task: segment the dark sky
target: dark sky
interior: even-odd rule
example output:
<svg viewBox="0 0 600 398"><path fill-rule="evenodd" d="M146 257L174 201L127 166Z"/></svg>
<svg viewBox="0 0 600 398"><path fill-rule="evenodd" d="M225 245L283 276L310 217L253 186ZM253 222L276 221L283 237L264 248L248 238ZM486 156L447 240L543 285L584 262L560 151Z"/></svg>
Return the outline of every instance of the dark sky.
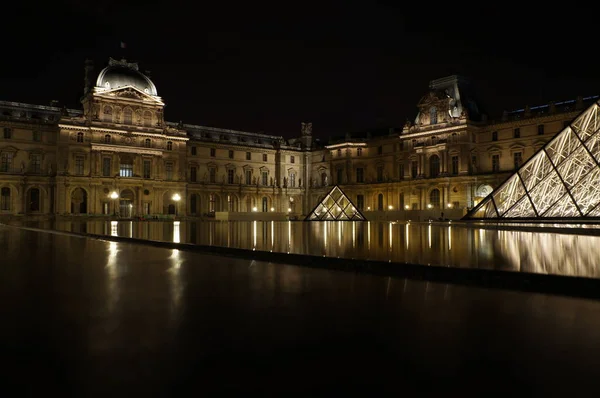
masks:
<svg viewBox="0 0 600 398"><path fill-rule="evenodd" d="M463 2L417 2L417 6L398 1L290 2L220 2L216 3L165 1L156 4L103 0L98 2L74 1L4 6L0 33L3 38L3 56L0 65L0 99L45 104L54 98L70 107L78 107L83 84L83 62L87 56L95 61L97 73L110 57L121 58L120 41L126 42L125 58L139 62L141 70L150 70L159 94L166 103L167 120L290 136L298 134L301 121L312 121L314 134L321 137L390 126L402 126L406 118L415 119L417 102L425 94L430 80L453 74L467 75L479 93L480 104L493 119L509 109L600 93L597 58L599 34L594 32L594 14L577 9L554 9L547 4L526 12L526 4L495 3L472 6Z"/></svg>

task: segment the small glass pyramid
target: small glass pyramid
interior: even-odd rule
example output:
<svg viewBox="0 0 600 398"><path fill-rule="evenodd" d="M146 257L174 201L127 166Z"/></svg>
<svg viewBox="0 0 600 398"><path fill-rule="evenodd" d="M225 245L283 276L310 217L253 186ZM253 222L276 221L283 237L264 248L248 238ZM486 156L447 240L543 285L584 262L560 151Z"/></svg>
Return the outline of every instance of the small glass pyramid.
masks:
<svg viewBox="0 0 600 398"><path fill-rule="evenodd" d="M324 198L309 214L304 221L364 221L366 220L364 216L360 211L350 200L336 184Z"/></svg>
<svg viewBox="0 0 600 398"><path fill-rule="evenodd" d="M600 107L598 103L594 103L538 151L511 176L478 204L462 219L520 219L543 218L569 219L578 218L594 218L600 216Z"/></svg>

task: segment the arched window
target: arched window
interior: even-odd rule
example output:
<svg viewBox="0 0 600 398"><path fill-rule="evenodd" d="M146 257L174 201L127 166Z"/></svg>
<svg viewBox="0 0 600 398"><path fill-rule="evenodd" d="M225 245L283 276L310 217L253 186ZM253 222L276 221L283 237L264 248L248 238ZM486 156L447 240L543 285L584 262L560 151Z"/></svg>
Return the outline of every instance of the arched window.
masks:
<svg viewBox="0 0 600 398"><path fill-rule="evenodd" d="M108 122L112 122L112 116L113 112L112 111L112 107L108 106L104 106L103 111L103 120Z"/></svg>
<svg viewBox="0 0 600 398"><path fill-rule="evenodd" d="M430 158L430 177L434 178L435 177L439 176L440 172L440 160L438 156L433 154Z"/></svg>
<svg viewBox="0 0 600 398"><path fill-rule="evenodd" d="M435 107L431 107L430 110L430 124L437 124L437 108Z"/></svg>
<svg viewBox="0 0 600 398"><path fill-rule="evenodd" d="M324 171L321 175L321 186L327 186L328 184L328 180L327 175Z"/></svg>
<svg viewBox="0 0 600 398"><path fill-rule="evenodd" d="M108 134L104 136L104 141L106 144L110 144L111 142L111 136Z"/></svg>
<svg viewBox="0 0 600 398"><path fill-rule="evenodd" d="M377 208L379 211L383 211L384 205L384 201L383 194L379 193L381 194L378 194Z"/></svg>
<svg viewBox="0 0 600 398"><path fill-rule="evenodd" d="M263 197L262 200L262 211L264 212L268 212L268 199L267 197Z"/></svg>
<svg viewBox="0 0 600 398"><path fill-rule="evenodd" d="M440 191L437 189L433 189L430 193L430 204L435 208L439 208L440 206Z"/></svg>
<svg viewBox="0 0 600 398"><path fill-rule="evenodd" d="M173 149L173 143L171 141L167 141L167 144L166 149L169 150L169 151Z"/></svg>
<svg viewBox="0 0 600 398"><path fill-rule="evenodd" d="M148 126L148 127L152 126L152 113L149 111L145 111L143 115L143 122L144 126Z"/></svg>
<svg viewBox="0 0 600 398"><path fill-rule="evenodd" d="M3 187L0 191L0 210L6 211L10 210L11 198L10 192L10 188L6 187Z"/></svg>
<svg viewBox="0 0 600 398"><path fill-rule="evenodd" d="M79 132L77 133L77 137L76 141L79 143L83 143L84 141L84 136L83 132Z"/></svg>
<svg viewBox="0 0 600 398"><path fill-rule="evenodd" d="M27 200L28 198L28 204L27 209L30 211L37 212L35 211L40 211L41 206L40 205L40 190L37 188L31 188L28 193Z"/></svg>
<svg viewBox="0 0 600 398"><path fill-rule="evenodd" d="M149 147L147 148L151 147L151 139L145 139L145 147Z"/></svg>
<svg viewBox="0 0 600 398"><path fill-rule="evenodd" d="M132 116L133 112L132 112L131 108L126 108L123 113L124 117L123 118L123 123L128 124L132 124Z"/></svg>

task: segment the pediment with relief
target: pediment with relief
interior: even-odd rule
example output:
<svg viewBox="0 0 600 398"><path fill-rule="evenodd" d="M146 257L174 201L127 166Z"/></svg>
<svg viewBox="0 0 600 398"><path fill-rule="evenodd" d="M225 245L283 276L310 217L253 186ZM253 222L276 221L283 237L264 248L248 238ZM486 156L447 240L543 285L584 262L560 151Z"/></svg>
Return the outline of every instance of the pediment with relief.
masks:
<svg viewBox="0 0 600 398"><path fill-rule="evenodd" d="M162 103L159 101L157 101L155 97L136 88L132 86L127 86L123 87L120 87L116 89L104 92L102 94L107 96L120 98L127 99L150 101L158 103Z"/></svg>

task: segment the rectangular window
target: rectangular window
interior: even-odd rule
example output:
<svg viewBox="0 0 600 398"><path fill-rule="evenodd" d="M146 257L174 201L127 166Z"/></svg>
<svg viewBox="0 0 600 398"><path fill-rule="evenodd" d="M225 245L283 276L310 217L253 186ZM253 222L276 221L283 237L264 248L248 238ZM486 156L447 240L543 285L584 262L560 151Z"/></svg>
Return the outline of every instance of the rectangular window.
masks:
<svg viewBox="0 0 600 398"><path fill-rule="evenodd" d="M209 182L212 183L216 183L216 167L215 169L214 167L209 169Z"/></svg>
<svg viewBox="0 0 600 398"><path fill-rule="evenodd" d="M194 166L193 165L190 169L190 181L192 182L196 182L197 180L197 168Z"/></svg>
<svg viewBox="0 0 600 398"><path fill-rule="evenodd" d="M383 152L383 148L382 146L378 146L377 151L378 155L381 155Z"/></svg>
<svg viewBox="0 0 600 398"><path fill-rule="evenodd" d="M398 209L401 210L405 210L405 205L404 194L402 191L399 195L399 205Z"/></svg>
<svg viewBox="0 0 600 398"><path fill-rule="evenodd" d="M268 159L268 155L267 154L263 154L263 160L265 163Z"/></svg>
<svg viewBox="0 0 600 398"><path fill-rule="evenodd" d="M174 166L172 162L167 162L165 165L166 179L168 180L172 180L173 178L173 170Z"/></svg>
<svg viewBox="0 0 600 398"><path fill-rule="evenodd" d="M515 128L514 131L514 138L520 138L520 128Z"/></svg>
<svg viewBox="0 0 600 398"><path fill-rule="evenodd" d="M246 170L245 173L245 181L246 185L251 185L252 183L252 171L250 170Z"/></svg>
<svg viewBox="0 0 600 398"><path fill-rule="evenodd" d="M498 133L499 132L495 131L493 132L492 133L492 141L497 141L498 139Z"/></svg>
<svg viewBox="0 0 600 398"><path fill-rule="evenodd" d="M364 208L364 195L360 194L358 194L356 200L356 205L359 210L363 210Z"/></svg>
<svg viewBox="0 0 600 398"><path fill-rule="evenodd" d="M150 179L151 177L151 170L152 164L151 160L144 160L143 163L143 178L146 179Z"/></svg>
<svg viewBox="0 0 600 398"><path fill-rule="evenodd" d="M492 171L494 172L498 172L500 169L499 159L499 155L498 154L494 154L493 156L492 154Z"/></svg>
<svg viewBox="0 0 600 398"><path fill-rule="evenodd" d="M363 183L364 181L364 168L361 167L356 169L356 182L359 183Z"/></svg>
<svg viewBox="0 0 600 398"><path fill-rule="evenodd" d="M458 175L459 171L459 157L457 156L452 156L451 161L451 166L452 174L454 175Z"/></svg>
<svg viewBox="0 0 600 398"><path fill-rule="evenodd" d="M192 156L196 156L197 154L197 148L196 146L192 146L191 149L191 154Z"/></svg>
<svg viewBox="0 0 600 398"><path fill-rule="evenodd" d="M403 163L399 163L398 168L398 176L400 180L403 180L404 178L404 165Z"/></svg>
<svg viewBox="0 0 600 398"><path fill-rule="evenodd" d="M377 165L377 182L383 182L384 177L383 176L384 172L384 168L383 165L379 165L378 167Z"/></svg>
<svg viewBox="0 0 600 398"><path fill-rule="evenodd" d="M231 159L235 158L234 157L234 152L233 150L229 150L228 153L228 157Z"/></svg>
<svg viewBox="0 0 600 398"><path fill-rule="evenodd" d="M0 156L0 172L7 172L12 171L13 153L11 152L2 152Z"/></svg>
<svg viewBox="0 0 600 398"><path fill-rule="evenodd" d="M544 133L545 126L542 124L541 124L537 126L538 134L539 135L543 135Z"/></svg>
<svg viewBox="0 0 600 398"><path fill-rule="evenodd" d="M227 174L228 184L234 184L235 172L235 170L233 169L229 169L228 171L227 169Z"/></svg>
<svg viewBox="0 0 600 398"><path fill-rule="evenodd" d="M290 163L295 163L295 157L294 156L290 156Z"/></svg>
<svg viewBox="0 0 600 398"><path fill-rule="evenodd" d="M133 164L120 164L120 171L119 173L120 177L133 177Z"/></svg>
<svg viewBox="0 0 600 398"><path fill-rule="evenodd" d="M522 163L522 153L520 152L515 152L513 156L514 160L514 168L516 169L520 167Z"/></svg>
<svg viewBox="0 0 600 398"><path fill-rule="evenodd" d="M110 202L102 202L102 214L106 215L110 214L109 203Z"/></svg>
<svg viewBox="0 0 600 398"><path fill-rule="evenodd" d="M362 148L358 147L360 148L357 148L357 156L362 156Z"/></svg>
<svg viewBox="0 0 600 398"><path fill-rule="evenodd" d="M4 139L11 139L12 137L12 129L7 127L6 126L3 130L3 135Z"/></svg>
<svg viewBox="0 0 600 398"><path fill-rule="evenodd" d="M41 140L41 132L36 130L35 129L32 133L32 135L33 141L38 142L42 141Z"/></svg>
<svg viewBox="0 0 600 398"><path fill-rule="evenodd" d="M338 168L337 171L337 182L338 184L342 184L343 182L343 168Z"/></svg>
<svg viewBox="0 0 600 398"><path fill-rule="evenodd" d="M246 160L251 160L251 152L246 152Z"/></svg>
<svg viewBox="0 0 600 398"><path fill-rule="evenodd" d="M215 157L216 155L216 149L214 148L210 148L210 157Z"/></svg>
<svg viewBox="0 0 600 398"><path fill-rule="evenodd" d="M102 176L106 177L110 177L111 175L111 159L107 157L104 157L102 160Z"/></svg>
<svg viewBox="0 0 600 398"><path fill-rule="evenodd" d="M6 187L2 187L0 191L0 210L4 210L5 211L10 210L10 188Z"/></svg>
<svg viewBox="0 0 600 398"><path fill-rule="evenodd" d="M289 187L290 187L294 188L296 185L296 174L294 173L290 173L289 176Z"/></svg>
<svg viewBox="0 0 600 398"><path fill-rule="evenodd" d="M41 155L39 154L32 154L31 157L31 172L34 173L40 173L41 171Z"/></svg>
<svg viewBox="0 0 600 398"><path fill-rule="evenodd" d="M267 186L268 184L268 173L267 171L263 171L261 174L262 184L263 186Z"/></svg>
<svg viewBox="0 0 600 398"><path fill-rule="evenodd" d="M411 174L412 178L417 178L418 174L418 161L412 161L411 164Z"/></svg>
<svg viewBox="0 0 600 398"><path fill-rule="evenodd" d="M82 156L76 156L75 159L75 174L78 175L83 175L84 173L84 157Z"/></svg>

